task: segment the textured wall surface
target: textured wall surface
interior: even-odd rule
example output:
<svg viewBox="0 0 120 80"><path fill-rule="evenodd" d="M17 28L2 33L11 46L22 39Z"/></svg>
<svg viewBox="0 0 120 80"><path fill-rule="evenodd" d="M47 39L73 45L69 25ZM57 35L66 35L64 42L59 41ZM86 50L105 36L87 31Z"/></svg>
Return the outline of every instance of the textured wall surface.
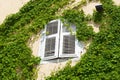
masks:
<svg viewBox="0 0 120 80"><path fill-rule="evenodd" d="M14 13L18 12L21 7L30 0L0 0L0 25L6 17L7 16Z"/></svg>

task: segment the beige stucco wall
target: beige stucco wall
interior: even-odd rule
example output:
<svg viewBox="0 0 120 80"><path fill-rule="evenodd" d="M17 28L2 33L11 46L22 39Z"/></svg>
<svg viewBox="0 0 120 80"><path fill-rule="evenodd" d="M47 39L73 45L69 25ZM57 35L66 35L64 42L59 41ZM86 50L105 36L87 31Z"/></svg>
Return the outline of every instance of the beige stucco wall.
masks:
<svg viewBox="0 0 120 80"><path fill-rule="evenodd" d="M18 12L21 7L30 0L0 0L0 25L6 17L7 16L14 13Z"/></svg>
<svg viewBox="0 0 120 80"><path fill-rule="evenodd" d="M112 1L116 4L114 5L118 5L119 7L120 3L120 0L114 0Z"/></svg>

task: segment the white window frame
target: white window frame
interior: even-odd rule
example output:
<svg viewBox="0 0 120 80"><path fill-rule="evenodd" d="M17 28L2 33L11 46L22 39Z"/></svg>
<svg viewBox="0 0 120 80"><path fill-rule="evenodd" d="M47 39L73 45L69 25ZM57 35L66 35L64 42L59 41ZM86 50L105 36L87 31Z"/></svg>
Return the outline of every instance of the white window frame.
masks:
<svg viewBox="0 0 120 80"><path fill-rule="evenodd" d="M58 44L59 40L59 36L60 24L60 20L54 20L50 22L48 23L50 23L58 21L58 29L56 34L46 35L47 31L46 33L47 24L45 27L45 35L44 42L43 42L39 52L40 52L41 55L40 56L42 60L47 60L51 59L58 58L58 51L59 53L58 49L59 45L58 47L59 43ZM56 40L55 45L55 51L54 56L50 56L46 57L44 56L45 52L45 46L46 42L45 44L47 38L52 38L55 37L55 42ZM43 45L44 45L44 46L43 47Z"/></svg>
<svg viewBox="0 0 120 80"><path fill-rule="evenodd" d="M80 57L80 54L82 54L84 46L84 45L75 38L75 53L71 54L65 54L61 53L63 52L63 37L66 35L71 35L71 33L71 32L65 32L63 32L63 26L64 24L58 19L56 20L50 21L49 23L55 22L58 21L58 32L56 34L46 35L47 31L46 33L47 24L45 27L45 30L42 31L41 34L40 42L39 55L40 56L42 60L48 60L57 58L72 57ZM55 42L56 40L55 45L55 52L54 56L50 56L46 57L44 56L45 52L45 46L47 37L48 38L52 38L55 37L56 38ZM75 36L76 29L75 31L73 31L72 34L73 32Z"/></svg>
<svg viewBox="0 0 120 80"><path fill-rule="evenodd" d="M60 48L59 57L78 57L77 53L76 52L76 46L77 48L76 43L76 37L75 40L75 53L71 54L63 54L63 37L66 35L73 35L71 34L75 32L70 33L72 32L63 32L63 26L64 28L63 24L64 25L62 22L61 27L60 35L61 33L60 38Z"/></svg>

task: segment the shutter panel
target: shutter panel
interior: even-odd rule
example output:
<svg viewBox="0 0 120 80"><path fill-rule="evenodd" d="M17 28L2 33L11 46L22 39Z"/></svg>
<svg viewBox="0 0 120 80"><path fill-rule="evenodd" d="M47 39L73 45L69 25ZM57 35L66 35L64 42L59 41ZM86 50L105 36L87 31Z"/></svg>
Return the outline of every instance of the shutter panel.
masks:
<svg viewBox="0 0 120 80"><path fill-rule="evenodd" d="M62 24L62 26L60 38L60 50L59 57L77 57L76 50L76 44L75 46L76 42L75 35L71 35L73 34L69 31L71 30L66 29L68 28L66 27ZM67 27L71 29L73 33L77 30L74 30L77 28L74 26L69 26L71 27Z"/></svg>
<svg viewBox="0 0 120 80"><path fill-rule="evenodd" d="M49 35L56 34L58 31L58 21L54 21L56 22L49 23L47 26L46 33L47 31L47 37Z"/></svg>
<svg viewBox="0 0 120 80"><path fill-rule="evenodd" d="M53 38L48 38L46 39L45 50L45 54L44 55L45 57L54 56L55 52L55 37L51 37Z"/></svg>
<svg viewBox="0 0 120 80"><path fill-rule="evenodd" d="M67 35L63 36L63 52L61 53L66 54L75 54L75 36L73 35Z"/></svg>
<svg viewBox="0 0 120 80"><path fill-rule="evenodd" d="M53 59L58 57L58 52L59 48L58 50L59 42L59 38L60 24L60 20L55 20L53 21L52 21L46 25L46 34L45 43L44 56L44 60L46 60Z"/></svg>

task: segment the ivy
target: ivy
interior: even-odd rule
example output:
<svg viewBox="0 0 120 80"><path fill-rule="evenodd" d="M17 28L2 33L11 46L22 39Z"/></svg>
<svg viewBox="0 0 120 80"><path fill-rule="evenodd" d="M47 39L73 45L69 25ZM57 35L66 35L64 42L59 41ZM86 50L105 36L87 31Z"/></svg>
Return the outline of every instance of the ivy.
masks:
<svg viewBox="0 0 120 80"><path fill-rule="evenodd" d="M92 38L93 38L94 34L93 30L91 26L87 26L86 22L85 19L86 21L83 11L73 10L66 10L68 11L64 11L62 18L64 19L71 24L75 24L76 26L77 31L76 29L76 35L78 39L78 40L82 41L86 41Z"/></svg>
<svg viewBox="0 0 120 80"><path fill-rule="evenodd" d="M30 0L30 2L29 2L21 8L19 12L15 14L13 14L7 17L3 24L0 25L0 80L33 80L37 77L35 77L36 70L35 70L37 66L40 62L40 58L38 57L33 56L32 53L31 49L28 47L27 43L30 37L34 34L40 32L40 30L44 28L44 27L47 22L56 18L55 13L56 12L57 12L59 8L61 8L69 2L69 0L48 0Z"/></svg>
<svg viewBox="0 0 120 80"><path fill-rule="evenodd" d="M93 31L92 27L87 25L87 20L83 12L84 11L80 11L73 9L67 10L62 13L64 14L60 17L71 24L75 24L77 29L76 36L80 41L86 41L92 38L92 42L87 51L85 55L83 55L79 62L73 67L72 67L68 64L61 70L60 70L51 76L47 77L46 80L102 80L119 80L120 78L120 48L119 50L120 44L120 34L119 36L120 30L119 28L120 24L120 7L118 6L113 5L113 4L112 0L99 0L102 2L104 10L103 13L94 12L93 16L91 19L95 22L100 24L100 32L95 34ZM3 80L32 80L36 78L34 78L35 70L40 61L40 57L35 57L31 54L32 52L31 50L26 43L27 43L28 39L34 34L38 33L41 29L43 29L45 24L51 20L58 18L56 15L55 17L55 15L59 8L63 8L64 5L68 4L69 0L38 0L32 0L22 7L18 13L11 15L7 17L3 24L0 25L0 79Z"/></svg>
<svg viewBox="0 0 120 80"><path fill-rule="evenodd" d="M87 51L82 57L78 63L73 67L68 67L70 66L63 68L65 69L57 72L53 75L48 77L47 80L61 80L62 78L65 80L119 80L120 78L120 42L120 16L120 6L114 6L112 0L101 0L104 9L103 13L94 12L93 17L93 21L100 24L100 32L99 32L96 34L94 34L93 38L92 42L93 41L90 45L88 50ZM77 23L76 20L75 16L81 15L80 13L73 17L69 16L69 11L67 15L70 17L68 18L72 24L72 22L75 23L76 21L78 31L76 32L80 34L76 34L78 35L76 36L82 36L83 39L79 39L79 37L78 38L79 40L83 40L83 41L87 39L86 37L84 40L85 35L86 33L88 38L89 34L86 32L85 28L89 27L82 28L79 26L81 23L81 26L85 26L84 20L83 17L80 17ZM79 27L84 33L84 34L80 33L79 31ZM68 72L68 68L70 69ZM82 21L82 22L79 21L83 20ZM89 30L91 31L90 28Z"/></svg>

